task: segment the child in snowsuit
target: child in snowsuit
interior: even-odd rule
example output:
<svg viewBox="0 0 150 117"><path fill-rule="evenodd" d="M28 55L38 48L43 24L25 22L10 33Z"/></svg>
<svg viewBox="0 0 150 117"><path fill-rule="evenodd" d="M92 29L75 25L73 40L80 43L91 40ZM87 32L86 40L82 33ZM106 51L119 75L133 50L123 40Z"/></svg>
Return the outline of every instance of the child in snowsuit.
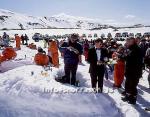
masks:
<svg viewBox="0 0 150 117"><path fill-rule="evenodd" d="M120 88L122 83L124 79L125 66L124 55L124 48L123 47L119 47L119 48L116 53L115 51L112 56L113 59L116 60L117 60L117 64L115 64L114 69L114 87Z"/></svg>

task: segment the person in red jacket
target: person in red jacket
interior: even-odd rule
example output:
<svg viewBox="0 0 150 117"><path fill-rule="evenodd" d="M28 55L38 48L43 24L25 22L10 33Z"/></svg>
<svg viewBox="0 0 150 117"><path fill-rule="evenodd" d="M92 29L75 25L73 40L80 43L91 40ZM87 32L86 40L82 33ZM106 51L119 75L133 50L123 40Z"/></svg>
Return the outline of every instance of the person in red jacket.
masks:
<svg viewBox="0 0 150 117"><path fill-rule="evenodd" d="M83 46L84 50L85 61L87 61L88 56L89 46L88 40L85 40L85 42Z"/></svg>

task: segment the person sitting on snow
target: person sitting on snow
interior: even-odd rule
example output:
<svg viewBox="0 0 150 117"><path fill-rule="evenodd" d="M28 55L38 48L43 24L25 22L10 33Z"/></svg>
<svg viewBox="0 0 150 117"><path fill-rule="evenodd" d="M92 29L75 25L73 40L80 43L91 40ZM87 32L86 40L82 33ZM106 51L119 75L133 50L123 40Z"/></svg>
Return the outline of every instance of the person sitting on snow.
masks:
<svg viewBox="0 0 150 117"><path fill-rule="evenodd" d="M46 52L40 47L38 47L38 53L46 54Z"/></svg>

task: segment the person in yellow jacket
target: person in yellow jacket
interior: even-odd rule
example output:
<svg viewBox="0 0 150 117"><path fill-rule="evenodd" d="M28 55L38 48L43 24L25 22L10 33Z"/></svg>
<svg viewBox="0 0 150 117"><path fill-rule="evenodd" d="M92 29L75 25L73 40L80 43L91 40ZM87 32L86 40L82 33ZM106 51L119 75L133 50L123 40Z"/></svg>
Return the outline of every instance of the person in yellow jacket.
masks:
<svg viewBox="0 0 150 117"><path fill-rule="evenodd" d="M52 59L52 64L55 66L53 67L57 67L58 69L59 65L59 60L58 47L56 41L53 41L49 42L48 54L49 52Z"/></svg>

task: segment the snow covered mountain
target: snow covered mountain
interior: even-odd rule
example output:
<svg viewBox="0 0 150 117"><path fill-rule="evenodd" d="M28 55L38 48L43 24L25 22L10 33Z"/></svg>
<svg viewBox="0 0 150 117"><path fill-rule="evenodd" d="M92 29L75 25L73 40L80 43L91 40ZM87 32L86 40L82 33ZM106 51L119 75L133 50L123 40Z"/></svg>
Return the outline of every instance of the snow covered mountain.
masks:
<svg viewBox="0 0 150 117"><path fill-rule="evenodd" d="M101 24L100 22L102 21L91 19L80 17L76 17L67 15L63 13L59 14L60 15L55 15L51 17L38 17L30 16L18 13L13 12L11 11L0 9L0 29L28 29L45 28L71 28L88 29L103 28L107 28L112 26Z"/></svg>
<svg viewBox="0 0 150 117"><path fill-rule="evenodd" d="M0 9L0 29L22 29L37 28L42 28L46 27L42 21L36 17L24 15L17 13L6 10Z"/></svg>

